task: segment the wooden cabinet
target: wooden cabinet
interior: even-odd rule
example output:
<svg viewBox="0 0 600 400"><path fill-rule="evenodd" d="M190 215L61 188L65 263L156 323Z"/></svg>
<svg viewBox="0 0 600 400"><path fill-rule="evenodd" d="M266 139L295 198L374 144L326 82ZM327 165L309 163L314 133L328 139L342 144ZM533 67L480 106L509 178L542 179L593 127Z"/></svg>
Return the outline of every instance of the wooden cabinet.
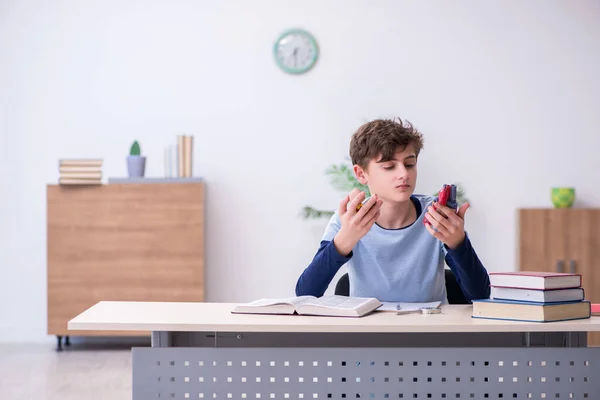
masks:
<svg viewBox="0 0 600 400"><path fill-rule="evenodd" d="M148 335L142 332L123 332L67 331L67 322L99 301L170 301L195 302L204 301L204 184L197 183L174 183L114 184L91 186L69 186L47 185L47 328L49 334L59 337L63 336L104 335Z"/></svg>
<svg viewBox="0 0 600 400"><path fill-rule="evenodd" d="M586 299L594 303L600 303L600 209L519 209L519 270L563 272L581 273ZM589 333L588 338L588 345L600 346L600 333Z"/></svg>

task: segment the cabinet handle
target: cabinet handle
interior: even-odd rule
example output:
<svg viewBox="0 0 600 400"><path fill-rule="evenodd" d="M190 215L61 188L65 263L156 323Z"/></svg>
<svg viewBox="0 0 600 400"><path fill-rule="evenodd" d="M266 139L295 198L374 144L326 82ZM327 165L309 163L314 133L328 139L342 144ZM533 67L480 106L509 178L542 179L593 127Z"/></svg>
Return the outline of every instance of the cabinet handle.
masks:
<svg viewBox="0 0 600 400"><path fill-rule="evenodd" d="M575 260L570 260L569 264L570 272L571 273L575 273L576 267L576 265Z"/></svg>
<svg viewBox="0 0 600 400"><path fill-rule="evenodd" d="M558 260L557 263L557 271L558 273L562 273L564 270L564 261L562 260Z"/></svg>

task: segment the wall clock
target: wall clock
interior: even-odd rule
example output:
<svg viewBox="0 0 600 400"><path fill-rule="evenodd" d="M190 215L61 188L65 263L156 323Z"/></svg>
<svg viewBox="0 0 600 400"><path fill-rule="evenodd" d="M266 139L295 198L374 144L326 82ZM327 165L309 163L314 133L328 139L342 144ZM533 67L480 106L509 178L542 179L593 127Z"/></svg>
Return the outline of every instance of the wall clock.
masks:
<svg viewBox="0 0 600 400"><path fill-rule="evenodd" d="M274 45L274 55L276 63L283 71L293 74L301 74L306 72L314 66L318 58L318 48L315 38L308 32L301 29L290 29L281 34L276 41Z"/></svg>

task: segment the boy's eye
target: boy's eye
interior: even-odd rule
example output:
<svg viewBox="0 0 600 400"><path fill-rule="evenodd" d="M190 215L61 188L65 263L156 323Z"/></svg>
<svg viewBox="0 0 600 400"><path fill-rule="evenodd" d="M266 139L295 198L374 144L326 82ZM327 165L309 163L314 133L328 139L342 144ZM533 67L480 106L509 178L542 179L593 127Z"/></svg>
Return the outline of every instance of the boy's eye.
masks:
<svg viewBox="0 0 600 400"><path fill-rule="evenodd" d="M386 170L390 170L394 168L394 166L392 165L388 166L384 166L385 171Z"/></svg>
<svg viewBox="0 0 600 400"><path fill-rule="evenodd" d="M415 167L415 164L410 164L405 166L407 167L405 168L411 168Z"/></svg>

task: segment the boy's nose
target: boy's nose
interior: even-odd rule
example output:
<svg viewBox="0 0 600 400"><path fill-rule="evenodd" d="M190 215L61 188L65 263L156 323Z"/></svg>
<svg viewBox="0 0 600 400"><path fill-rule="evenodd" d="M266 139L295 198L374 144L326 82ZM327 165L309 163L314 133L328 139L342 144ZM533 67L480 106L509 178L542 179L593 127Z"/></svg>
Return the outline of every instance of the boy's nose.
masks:
<svg viewBox="0 0 600 400"><path fill-rule="evenodd" d="M399 168L398 169L398 174L397 179L401 180L406 178L408 175L408 171L405 166L404 168L403 166Z"/></svg>

